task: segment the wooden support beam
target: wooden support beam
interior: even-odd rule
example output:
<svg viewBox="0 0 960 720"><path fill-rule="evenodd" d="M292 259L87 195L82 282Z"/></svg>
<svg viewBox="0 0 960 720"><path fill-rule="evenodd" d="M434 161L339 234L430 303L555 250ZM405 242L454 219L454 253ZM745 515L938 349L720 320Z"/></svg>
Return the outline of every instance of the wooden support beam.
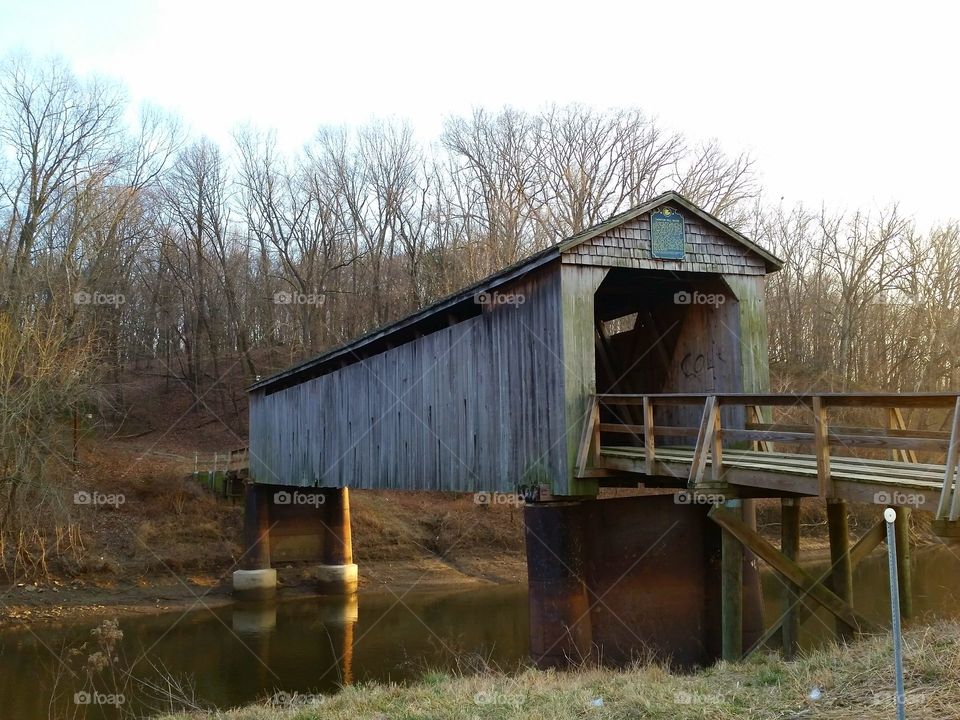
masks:
<svg viewBox="0 0 960 720"><path fill-rule="evenodd" d="M909 620L913 615L913 604L911 554L909 529L911 518L911 509L903 506L896 508L897 515L894 525L897 558L896 556L901 613L904 618Z"/></svg>
<svg viewBox="0 0 960 720"><path fill-rule="evenodd" d="M812 408L814 419L814 440L818 474L819 488L819 496L824 498L832 497L834 493L830 473L830 455L828 433L828 424L827 409L822 400L819 396L813 396L812 401Z"/></svg>
<svg viewBox="0 0 960 720"><path fill-rule="evenodd" d="M645 395L643 405L644 441L646 474L650 477L655 476L655 431L653 401Z"/></svg>
<svg viewBox="0 0 960 720"><path fill-rule="evenodd" d="M831 559L830 585L834 593L852 607L853 599L853 588L852 565L850 559L850 548L848 514L846 501L832 498L827 500L827 514ZM836 622L836 630L839 637L845 641L850 639L856 631L855 625L838 618Z"/></svg>
<svg viewBox="0 0 960 720"><path fill-rule="evenodd" d="M715 416L719 411L715 396L707 396L704 402L704 409L698 434L687 485L692 489L697 487L702 482L708 453L713 443L713 437L716 430L716 420Z"/></svg>
<svg viewBox="0 0 960 720"><path fill-rule="evenodd" d="M722 482L723 478L723 439L721 423L721 414L718 407L716 407L713 414L714 420L711 455L711 478L716 483Z"/></svg>
<svg viewBox="0 0 960 720"><path fill-rule="evenodd" d="M725 528L722 530L721 587L721 641L722 659L733 662L741 660L743 652L742 642L743 624L743 546L735 536ZM742 513L741 500L730 500L724 505L731 516L736 518Z"/></svg>
<svg viewBox="0 0 960 720"><path fill-rule="evenodd" d="M591 462L594 468L600 467L600 447L599 398L594 395L589 400L589 405L583 428L576 461L576 471L577 477L585 477Z"/></svg>
<svg viewBox="0 0 960 720"><path fill-rule="evenodd" d="M938 520L948 517L949 521L956 521L960 515L960 481L954 483L954 478L957 472L957 466L960 459L960 397L958 397L955 406L945 468L944 484L936 516Z"/></svg>
<svg viewBox="0 0 960 720"><path fill-rule="evenodd" d="M781 503L781 553L788 559L794 562L799 562L800 556L800 532L801 498L782 498ZM784 609L782 615L782 642L784 655L788 660L794 657L799 646L798 642L800 621L799 614L799 597L797 593L797 587L791 583L786 583L784 587Z"/></svg>
<svg viewBox="0 0 960 720"><path fill-rule="evenodd" d="M873 630L875 625L856 613L849 604L811 576L795 562L787 558L757 533L751 530L738 518L732 513L720 506L716 506L709 512L709 517L735 537L789 582L799 587L804 596L808 595L835 616L852 626L858 627L861 632Z"/></svg>
<svg viewBox="0 0 960 720"><path fill-rule="evenodd" d="M765 423L765 419L761 407L754 405L746 405L747 424L747 428L750 429L750 425L759 426ZM754 450L764 452L774 452L774 446L772 441L759 439L752 441L752 446Z"/></svg>
<svg viewBox="0 0 960 720"><path fill-rule="evenodd" d="M861 537L850 551L850 562L852 567L856 568L863 559L864 559L885 540L886 536L885 527L885 522L881 520L876 523L865 533Z"/></svg>
<svg viewBox="0 0 960 720"><path fill-rule="evenodd" d="M904 431L908 429L900 408L892 407L888 409L888 429L898 431ZM915 450L899 449L894 449L891 453L893 460L898 461L914 463L919 462Z"/></svg>
<svg viewBox="0 0 960 720"><path fill-rule="evenodd" d="M881 520L864 533L850 552L851 563L854 568L885 540L886 536L885 522ZM748 655L765 645L779 633L784 634L787 616L785 612L778 621L774 622L771 626L749 651ZM797 598L794 608L798 625L802 623L806 614L806 607L802 604L803 596ZM784 642L784 650L788 646Z"/></svg>

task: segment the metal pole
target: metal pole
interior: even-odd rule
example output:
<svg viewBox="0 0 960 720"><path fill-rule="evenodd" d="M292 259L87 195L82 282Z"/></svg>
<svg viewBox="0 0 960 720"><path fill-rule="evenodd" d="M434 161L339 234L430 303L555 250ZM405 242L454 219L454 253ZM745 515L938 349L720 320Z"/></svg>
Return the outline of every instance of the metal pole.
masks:
<svg viewBox="0 0 960 720"><path fill-rule="evenodd" d="M899 588L897 569L896 537L894 525L897 514L893 508L887 508L884 512L886 527L892 622L896 687L896 703L898 720L905 720L905 699L903 679L903 665Z"/></svg>

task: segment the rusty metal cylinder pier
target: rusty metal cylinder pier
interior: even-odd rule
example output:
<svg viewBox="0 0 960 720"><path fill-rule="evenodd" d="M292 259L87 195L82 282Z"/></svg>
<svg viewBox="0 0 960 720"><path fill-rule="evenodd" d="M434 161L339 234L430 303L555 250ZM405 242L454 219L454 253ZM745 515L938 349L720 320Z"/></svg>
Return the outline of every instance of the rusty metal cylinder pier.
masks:
<svg viewBox="0 0 960 720"><path fill-rule="evenodd" d="M349 492L349 488L334 488L325 492L324 508L322 556L323 563L317 567L317 576L318 588L323 594L340 595L349 595L357 592L358 582L358 567L353 562Z"/></svg>
<svg viewBox="0 0 960 720"><path fill-rule="evenodd" d="M233 590L238 597L246 599L259 599L272 597L275 593L277 585L277 572L271 567L270 552L270 532L269 487L247 482L244 492L244 540L245 552L240 563L241 569L234 571L232 578Z"/></svg>

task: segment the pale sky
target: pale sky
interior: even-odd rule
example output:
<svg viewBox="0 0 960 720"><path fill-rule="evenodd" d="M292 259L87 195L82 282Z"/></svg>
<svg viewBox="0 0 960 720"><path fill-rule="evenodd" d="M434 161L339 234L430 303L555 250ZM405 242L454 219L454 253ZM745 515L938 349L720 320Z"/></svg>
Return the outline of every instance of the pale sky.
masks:
<svg viewBox="0 0 960 720"><path fill-rule="evenodd" d="M222 2L210 0L0 0L0 56L18 50L64 57L79 73L95 72L119 79L135 102L148 101L178 113L193 132L227 143L232 129L244 122L277 130L282 148L297 149L322 125L363 123L374 117L409 119L421 138L434 138L446 115L468 113L474 106L537 109L548 103L582 102L597 107L636 106L695 139L718 138L730 153L748 149L757 160L769 201L877 209L893 199L923 224L946 217L960 218L960 194L955 176L960 164L960 53L958 49L960 10L956 3L805 2L787 3L549 1L403 2Z"/></svg>

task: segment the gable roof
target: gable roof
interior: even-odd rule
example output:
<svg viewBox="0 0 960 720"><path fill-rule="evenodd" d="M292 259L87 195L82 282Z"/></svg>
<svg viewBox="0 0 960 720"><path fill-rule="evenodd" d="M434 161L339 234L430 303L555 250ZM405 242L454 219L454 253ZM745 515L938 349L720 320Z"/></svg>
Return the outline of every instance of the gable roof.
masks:
<svg viewBox="0 0 960 720"><path fill-rule="evenodd" d="M616 227L652 211L667 203L674 204L693 214L706 223L763 259L768 272L774 272L782 267L783 261L762 248L728 225L693 204L674 191L669 191L661 195L558 242L483 279L402 318L333 348L264 379L259 380L247 388L248 392L265 389L281 383L285 386L299 382L322 372L321 366L337 362L350 357L357 359L357 351L378 341L383 341L466 302L472 303L477 294L493 290L559 258L565 253Z"/></svg>
<svg viewBox="0 0 960 720"><path fill-rule="evenodd" d="M595 238L614 228L655 210L668 203L676 205L691 213L726 236L732 239L763 259L768 272L774 272L782 268L783 261L761 247L721 220L701 209L674 191L669 191L642 204L618 214L599 224L586 229L558 243L561 253L570 251L578 246Z"/></svg>

